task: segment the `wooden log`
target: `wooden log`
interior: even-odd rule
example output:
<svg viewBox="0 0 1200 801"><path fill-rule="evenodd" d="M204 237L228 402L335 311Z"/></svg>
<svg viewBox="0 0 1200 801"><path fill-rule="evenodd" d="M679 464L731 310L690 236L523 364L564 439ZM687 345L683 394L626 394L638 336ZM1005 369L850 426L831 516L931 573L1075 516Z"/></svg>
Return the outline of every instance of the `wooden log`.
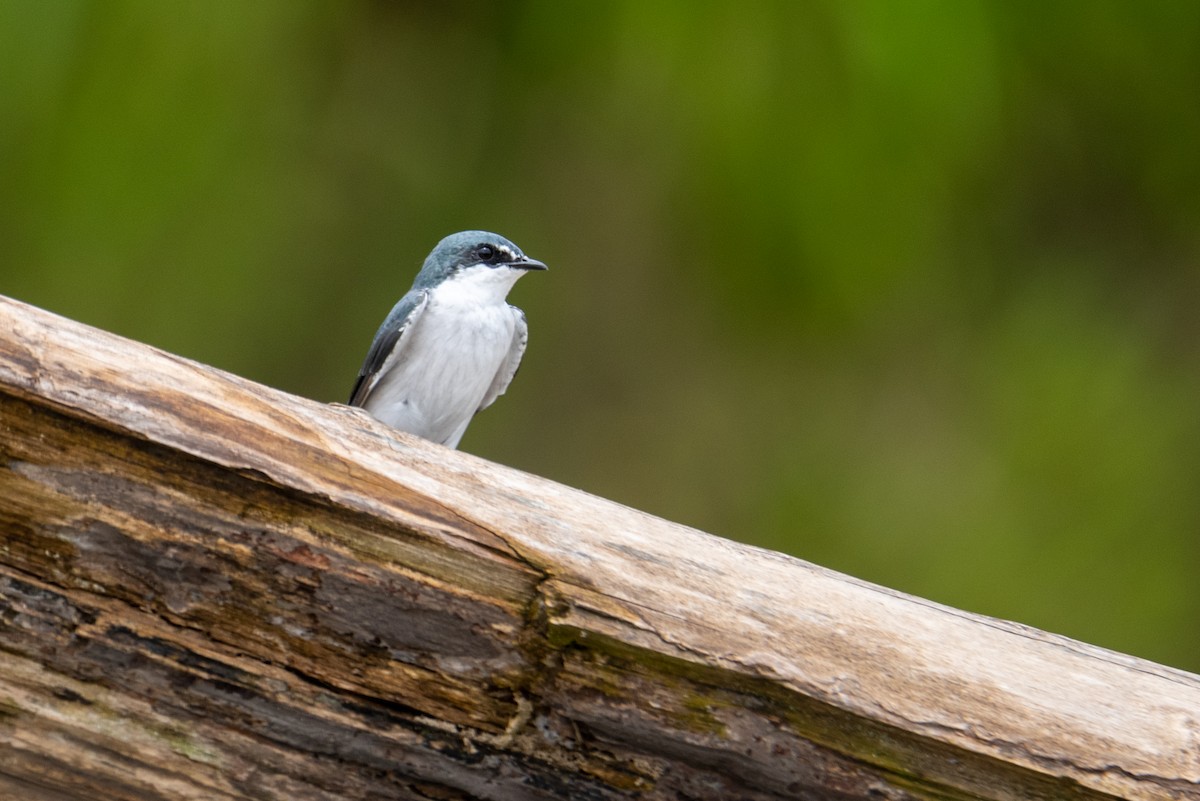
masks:
<svg viewBox="0 0 1200 801"><path fill-rule="evenodd" d="M1004 621L973 615L865 583L789 557L713 537L563 486L393 431L355 409L298 398L6 299L0 301L0 798L33 801L303 799L1200 799L1200 677Z"/></svg>

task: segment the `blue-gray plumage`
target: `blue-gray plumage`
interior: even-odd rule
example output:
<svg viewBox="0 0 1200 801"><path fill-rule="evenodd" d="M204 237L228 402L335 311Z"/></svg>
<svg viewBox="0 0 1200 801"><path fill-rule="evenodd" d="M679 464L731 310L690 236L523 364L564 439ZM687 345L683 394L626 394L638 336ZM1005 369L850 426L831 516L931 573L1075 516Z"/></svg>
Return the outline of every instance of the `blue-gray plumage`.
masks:
<svg viewBox="0 0 1200 801"><path fill-rule="evenodd" d="M527 328L523 312L504 300L515 282L529 270L546 270L545 264L527 257L512 242L491 232L466 231L447 236L431 251L409 292L396 304L376 334L351 395L350 405L361 406L388 425L455 448L475 413L490 405L508 386L516 372L527 343Z"/></svg>

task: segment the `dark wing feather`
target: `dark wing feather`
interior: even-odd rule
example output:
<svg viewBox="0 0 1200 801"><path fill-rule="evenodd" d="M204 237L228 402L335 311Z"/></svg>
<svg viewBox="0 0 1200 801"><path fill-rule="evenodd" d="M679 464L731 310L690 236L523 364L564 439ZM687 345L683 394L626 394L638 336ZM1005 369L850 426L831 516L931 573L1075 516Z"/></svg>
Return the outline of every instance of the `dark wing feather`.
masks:
<svg viewBox="0 0 1200 801"><path fill-rule="evenodd" d="M397 303L379 329L360 370L349 401L351 406L362 406L377 382L381 370L393 354L398 357L402 352L407 334L411 333L414 324L426 307L428 300L428 290L411 290Z"/></svg>

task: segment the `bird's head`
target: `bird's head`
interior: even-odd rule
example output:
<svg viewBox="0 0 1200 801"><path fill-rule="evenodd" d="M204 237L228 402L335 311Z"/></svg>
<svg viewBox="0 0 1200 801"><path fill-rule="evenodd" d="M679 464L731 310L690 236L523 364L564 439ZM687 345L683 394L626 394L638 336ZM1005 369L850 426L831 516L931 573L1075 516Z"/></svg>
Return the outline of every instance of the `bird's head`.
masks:
<svg viewBox="0 0 1200 801"><path fill-rule="evenodd" d="M525 255L515 244L498 234L482 231L464 231L447 236L441 240L426 259L417 277L415 287L430 288L450 279L475 275L482 279L514 282L521 275L530 270L547 270L546 265Z"/></svg>

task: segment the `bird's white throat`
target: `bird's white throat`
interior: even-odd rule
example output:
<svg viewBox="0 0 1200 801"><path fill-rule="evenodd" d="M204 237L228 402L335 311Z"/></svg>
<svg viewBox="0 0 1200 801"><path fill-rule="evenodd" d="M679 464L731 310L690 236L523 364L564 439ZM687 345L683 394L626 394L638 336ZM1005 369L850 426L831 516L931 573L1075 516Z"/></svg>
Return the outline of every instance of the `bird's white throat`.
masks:
<svg viewBox="0 0 1200 801"><path fill-rule="evenodd" d="M523 275L525 271L504 267L475 266L462 269L432 290L438 304L459 305L490 305L502 303L517 280Z"/></svg>

